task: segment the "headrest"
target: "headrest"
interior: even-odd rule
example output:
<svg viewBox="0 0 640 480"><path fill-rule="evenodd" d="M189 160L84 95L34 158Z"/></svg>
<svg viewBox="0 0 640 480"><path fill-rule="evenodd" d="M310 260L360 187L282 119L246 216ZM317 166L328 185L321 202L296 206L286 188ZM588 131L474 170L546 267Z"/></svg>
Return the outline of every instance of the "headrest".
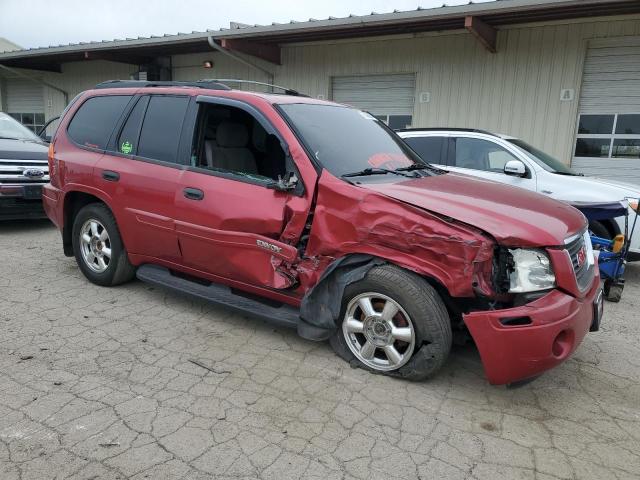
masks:
<svg viewBox="0 0 640 480"><path fill-rule="evenodd" d="M226 122L221 122L217 128L216 137L217 143L219 147L226 147L230 148L239 147L246 147L249 139L247 128L242 123Z"/></svg>
<svg viewBox="0 0 640 480"><path fill-rule="evenodd" d="M255 149L261 152L265 152L266 146L267 133L266 131L259 122L254 120L252 132L252 142Z"/></svg>
<svg viewBox="0 0 640 480"><path fill-rule="evenodd" d="M216 127L211 125L207 125L206 128L205 133L205 137L208 139L215 139L216 137L216 133L217 129Z"/></svg>

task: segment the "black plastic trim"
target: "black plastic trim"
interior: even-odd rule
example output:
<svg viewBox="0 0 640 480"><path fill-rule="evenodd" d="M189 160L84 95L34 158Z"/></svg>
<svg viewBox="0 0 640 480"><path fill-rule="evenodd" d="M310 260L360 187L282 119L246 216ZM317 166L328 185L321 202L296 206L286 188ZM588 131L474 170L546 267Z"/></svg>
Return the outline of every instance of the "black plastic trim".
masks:
<svg viewBox="0 0 640 480"><path fill-rule="evenodd" d="M219 284L193 281L182 277L172 275L169 269L157 265L145 264L138 268L136 274L138 279L158 286L167 288L245 313L262 319L277 326L296 329L299 323L299 310L287 304L282 304L277 307L267 300L263 302L235 294L229 287Z"/></svg>

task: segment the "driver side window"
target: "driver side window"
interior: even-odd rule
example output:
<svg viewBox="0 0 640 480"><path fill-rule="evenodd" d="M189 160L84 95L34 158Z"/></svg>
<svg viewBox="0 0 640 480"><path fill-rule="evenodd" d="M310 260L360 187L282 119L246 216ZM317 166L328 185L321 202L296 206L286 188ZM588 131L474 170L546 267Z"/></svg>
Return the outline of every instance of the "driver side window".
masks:
<svg viewBox="0 0 640 480"><path fill-rule="evenodd" d="M511 160L516 160L518 159L502 147L492 142L481 139L458 137L455 142L456 147L455 152L455 166L458 167L497 173L503 173L505 164Z"/></svg>
<svg viewBox="0 0 640 480"><path fill-rule="evenodd" d="M198 119L198 126L192 152L191 161L192 166L214 171L234 174L259 180L277 180L286 175L286 156L278 138L274 135L267 132L263 126L249 113L239 108L224 105L208 104L201 104Z"/></svg>

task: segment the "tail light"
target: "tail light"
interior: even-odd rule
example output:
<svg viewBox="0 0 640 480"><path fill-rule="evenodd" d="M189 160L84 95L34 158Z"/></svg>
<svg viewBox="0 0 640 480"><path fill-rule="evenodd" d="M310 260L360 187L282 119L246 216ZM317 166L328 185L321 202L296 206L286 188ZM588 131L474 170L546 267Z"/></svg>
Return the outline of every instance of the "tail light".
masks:
<svg viewBox="0 0 640 480"><path fill-rule="evenodd" d="M55 186L57 182L57 163L54 156L54 144L52 141L49 146L48 153L48 162L50 182Z"/></svg>

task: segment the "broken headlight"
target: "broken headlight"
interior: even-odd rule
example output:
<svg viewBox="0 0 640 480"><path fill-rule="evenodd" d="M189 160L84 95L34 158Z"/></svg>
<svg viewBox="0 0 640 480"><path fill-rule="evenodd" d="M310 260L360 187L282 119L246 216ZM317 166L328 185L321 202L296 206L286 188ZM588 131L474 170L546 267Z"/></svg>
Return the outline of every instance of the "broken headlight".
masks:
<svg viewBox="0 0 640 480"><path fill-rule="evenodd" d="M550 289L555 286L555 278L549 257L544 251L535 249L510 249L509 251L513 260L512 268L509 273L510 285L509 293L521 293L532 292Z"/></svg>

